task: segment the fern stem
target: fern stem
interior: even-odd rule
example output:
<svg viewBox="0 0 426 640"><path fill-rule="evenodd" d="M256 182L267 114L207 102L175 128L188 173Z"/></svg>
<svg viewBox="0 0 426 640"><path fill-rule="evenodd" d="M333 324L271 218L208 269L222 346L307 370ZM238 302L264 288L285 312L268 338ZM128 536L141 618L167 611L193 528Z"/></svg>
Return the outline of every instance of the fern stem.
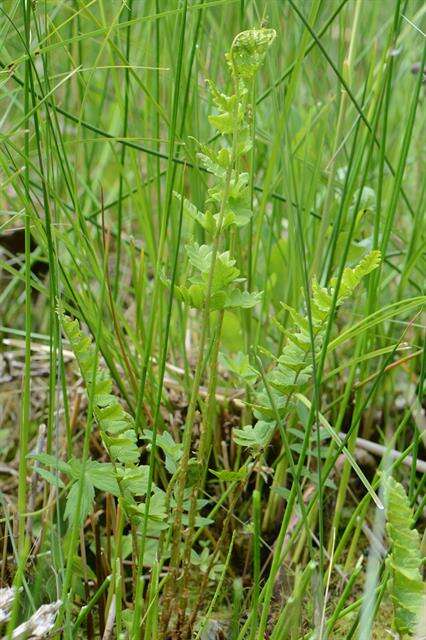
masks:
<svg viewBox="0 0 426 640"><path fill-rule="evenodd" d="M180 558L180 547L182 535L182 521L184 494L189 462L192 434L198 399L199 389L204 368L204 354L207 341L210 315L210 308L214 273L225 212L225 205L229 192L234 162L230 162L227 172L225 182L224 197L221 204L215 237L213 241L210 267L207 286L205 302L201 324L201 334L199 344L197 361L184 429L182 442L183 448L178 473L175 516L174 521L172 547L170 564L171 570L171 578L168 591L170 592L176 584L178 579L178 570ZM165 612L162 624L166 624L166 618L170 613ZM233 147L235 151L235 135ZM169 594L169 602L171 597Z"/></svg>
<svg viewBox="0 0 426 640"><path fill-rule="evenodd" d="M191 493L190 505L188 515L188 525L184 549L182 556L183 570L182 586L179 610L185 612L189 595L190 559L191 551L193 547L198 495L204 485L208 463L210 456L212 436L214 427L216 420L216 400L215 395L217 383L217 374L218 358L220 343L220 337L223 321L223 311L220 311L217 323L213 345L210 366L210 377L207 395L207 408L200 426L200 438L197 455L197 460L199 477Z"/></svg>

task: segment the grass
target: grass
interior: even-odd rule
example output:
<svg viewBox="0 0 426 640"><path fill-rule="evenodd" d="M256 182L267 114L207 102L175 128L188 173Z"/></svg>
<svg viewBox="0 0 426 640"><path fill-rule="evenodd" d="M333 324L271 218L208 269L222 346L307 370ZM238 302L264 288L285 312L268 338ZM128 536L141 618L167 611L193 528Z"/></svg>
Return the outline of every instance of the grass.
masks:
<svg viewBox="0 0 426 640"><path fill-rule="evenodd" d="M278 640L423 637L417 619L422 563L425 553L425 479L424 401L425 365L424 86L424 5L418 0L198 0L32 2L7 0L0 6L0 178L0 385L0 613L4 638L28 637L44 603L49 606L43 638L82 638ZM247 49L240 32L261 28ZM398 551L410 538L410 561Z"/></svg>

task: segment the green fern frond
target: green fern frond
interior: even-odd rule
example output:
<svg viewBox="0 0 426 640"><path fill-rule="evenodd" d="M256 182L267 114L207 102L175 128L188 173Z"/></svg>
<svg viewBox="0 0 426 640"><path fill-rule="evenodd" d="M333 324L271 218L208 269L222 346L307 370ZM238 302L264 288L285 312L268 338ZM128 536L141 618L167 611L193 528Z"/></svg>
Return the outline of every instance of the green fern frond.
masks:
<svg viewBox="0 0 426 640"><path fill-rule="evenodd" d="M294 324L294 331L286 331L287 341L276 364L266 377L272 388L287 396L302 390L311 381L313 372L313 356L318 357L321 351L329 316L332 312L332 306L334 290L336 283L334 278L329 288L321 287L314 278L312 286L312 297L310 303L312 321L314 353L312 351L311 331L307 313L303 314L283 303L283 305L289 312ZM343 273L338 297L336 303L336 309L351 295L364 277L378 266L380 262L380 251L372 251L363 258L355 268L346 268ZM267 396L262 389L257 398L257 413L264 417L272 415L269 401L263 408L261 403Z"/></svg>
<svg viewBox="0 0 426 640"><path fill-rule="evenodd" d="M210 274L213 256L213 250L211 245L200 245L195 243L186 246L186 250L189 262L193 269L193 273L188 279L189 285L180 285L175 288L176 292L184 302L195 308L203 308L206 303L206 295L209 288L210 278L210 311L221 309L238 308L249 308L254 306L261 300L261 293L242 291L239 286L245 279L239 277L240 273L235 264L235 259L231 258L229 251L217 253L214 264L212 276Z"/></svg>
<svg viewBox="0 0 426 640"><path fill-rule="evenodd" d="M125 465L137 465L139 458L139 453L133 417L123 409L118 400L112 393L112 381L107 371L99 368L95 362L97 355L91 339L81 331L78 321L63 315L62 320L63 327L77 360L90 397L93 392L94 414L100 429L102 439L111 456L113 462Z"/></svg>
<svg viewBox="0 0 426 640"><path fill-rule="evenodd" d="M394 626L397 632L403 634L414 632L422 607L426 606L425 589L421 574L422 559L420 549L420 537L416 529L411 528L413 521L413 513L403 486L391 477L386 481L385 487L387 500L387 530L392 546L392 550L389 560L392 576L391 596L394 608Z"/></svg>
<svg viewBox="0 0 426 640"><path fill-rule="evenodd" d="M145 504L139 499L147 494L149 469L148 465L138 465L140 456L133 417L123 409L119 401L112 393L112 381L107 371L99 367L95 348L90 338L84 335L80 328L78 321L62 315L62 325L75 355L90 398L93 393L93 412L99 427L101 438L110 458L111 463L100 463L94 474L93 461L88 461L85 474L85 493L81 513L86 516L94 499L94 487L100 486L99 477L103 474L111 492L115 495L119 494L123 498L127 515L137 527L142 524ZM166 517L164 493L152 482L151 489L152 494L150 504L148 534L155 537L166 526L165 521ZM78 480L71 485L67 501L67 517L75 513L75 503Z"/></svg>
<svg viewBox="0 0 426 640"><path fill-rule="evenodd" d="M246 81L251 80L257 72L263 62L268 49L276 38L276 31L273 29L262 28L243 31L236 36L232 44L230 52L226 54L226 58L234 75L238 78L242 78Z"/></svg>
<svg viewBox="0 0 426 640"><path fill-rule="evenodd" d="M235 285L245 281L238 278L239 273L228 253L216 253L219 237L228 227L243 227L249 223L252 216L249 174L238 170L241 157L249 152L252 147L250 97L247 82L253 79L276 35L274 30L261 28L242 32L236 36L227 57L233 81L234 94L228 95L221 92L212 80L207 81L212 100L217 112L208 116L209 121L225 139L219 151L195 141L199 145L198 159L215 179L208 189L204 212L181 195L174 194L183 206L184 213L199 224L213 240L212 244L186 246L186 251L191 266L200 272L192 275L187 282L175 286L175 292L187 305L200 309L206 307L208 296L208 309L214 311L235 308L245 309L255 306L260 300L261 293L243 291ZM213 263L213 278L211 282L208 274Z"/></svg>

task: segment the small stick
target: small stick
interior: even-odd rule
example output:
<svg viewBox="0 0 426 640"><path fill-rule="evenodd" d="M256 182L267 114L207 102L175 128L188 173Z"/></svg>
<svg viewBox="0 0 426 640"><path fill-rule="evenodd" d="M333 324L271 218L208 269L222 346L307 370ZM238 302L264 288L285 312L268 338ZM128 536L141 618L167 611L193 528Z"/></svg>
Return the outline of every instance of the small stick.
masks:
<svg viewBox="0 0 426 640"><path fill-rule="evenodd" d="M104 633L101 640L111 640L115 622L116 605L115 607L115 593L112 597L107 619Z"/></svg>

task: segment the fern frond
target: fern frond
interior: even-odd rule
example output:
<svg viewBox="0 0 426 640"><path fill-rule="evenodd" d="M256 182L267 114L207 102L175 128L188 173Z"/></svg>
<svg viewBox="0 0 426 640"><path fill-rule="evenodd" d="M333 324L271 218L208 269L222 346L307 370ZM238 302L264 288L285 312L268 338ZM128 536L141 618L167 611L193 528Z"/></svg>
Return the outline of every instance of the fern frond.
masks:
<svg viewBox="0 0 426 640"><path fill-rule="evenodd" d="M420 537L416 529L412 529L413 515L406 493L402 485L390 477L386 482L385 486L387 501L387 530L392 546L392 550L389 560L392 576L391 596L394 607L394 628L401 634L409 633L415 630L422 607L426 606L425 589L421 574L422 559L420 549Z"/></svg>
<svg viewBox="0 0 426 640"><path fill-rule="evenodd" d="M303 314L285 304L282 305L289 312L294 324L293 331L285 331L287 341L276 364L266 377L271 387L288 397L297 391L301 391L311 381L313 372L313 358L319 356L322 348L325 332L332 309L335 279L332 280L329 288L321 287L314 278L312 286L312 298L310 304L312 319L314 353L312 353L312 346L311 331L307 313ZM343 273L339 294L336 303L336 309L350 296L361 282L362 278L377 267L380 261L380 251L372 251L363 258L355 268L346 268ZM268 397L262 389L256 400L256 409L258 414L265 417L271 416L271 407L268 400L266 406L261 403Z"/></svg>
<svg viewBox="0 0 426 640"><path fill-rule="evenodd" d="M99 367L95 348L90 338L84 335L80 328L78 321L62 315L62 324L78 363L90 397L93 393L93 412L99 427L101 438L110 458L111 463L99 463L94 471L93 462L89 460L86 466L84 497L81 513L84 517L89 511L94 498L94 487L105 486L105 482L100 481L99 477L103 473L109 491L124 498L124 505L128 516L137 527L143 523L143 516L146 505L139 499L147 494L149 469L148 465L139 465L139 452L133 417L123 409L119 401L112 393L112 381L107 371ZM149 521L148 532L150 536L158 537L160 531L167 526L165 522L166 517L164 493L152 482L151 489L151 497L148 517ZM78 479L71 486L67 500L66 518L75 513Z"/></svg>
<svg viewBox="0 0 426 640"><path fill-rule="evenodd" d="M232 44L230 52L226 56L232 72L238 78L242 78L246 81L251 80L257 72L263 62L268 49L276 38L276 31L273 29L262 28L260 29L252 29L239 33L235 38Z"/></svg>
<svg viewBox="0 0 426 640"><path fill-rule="evenodd" d="M226 140L218 151L197 141L199 148L197 156L208 172L215 177L214 183L208 188L205 210L201 211L191 202L179 194L174 194L182 204L185 214L202 226L214 240L213 244L187 246L186 252L191 266L201 273L201 277L197 274L189 278L190 284L175 285L175 292L187 305L200 309L206 307L207 302L210 311L238 308L243 309L255 306L260 300L261 294L235 288L245 279L238 279L239 272L227 252L217 254L213 247L218 244L219 236L229 227L243 227L249 223L252 216L249 174L238 170L241 156L248 153L252 146L250 96L248 84L254 77L276 35L275 30L263 28L245 31L237 35L232 44L230 52L226 56L233 79L234 94L230 95L221 92L212 80L207 81L212 101L218 112L208 116L209 121ZM213 278L210 287L209 271L213 267Z"/></svg>
<svg viewBox="0 0 426 640"><path fill-rule="evenodd" d="M186 250L193 273L188 279L190 286L186 285L175 286L175 290L182 300L193 307L202 309L205 305L207 292L210 291L210 299L209 304L211 312L218 309L241 308L251 308L260 302L262 293L258 292L249 292L241 290L239 286L245 279L239 277L240 271L235 265L235 259L231 258L229 251L221 252L216 254L212 276L210 272L213 258L213 248L209 245L200 245L195 243L186 246Z"/></svg>
<svg viewBox="0 0 426 640"><path fill-rule="evenodd" d="M97 355L91 339L81 331L78 321L63 315L62 320L63 327L77 360L90 397L93 392L94 414L100 429L101 437L111 456L113 462L125 465L137 465L139 458L139 453L133 417L124 410L118 400L112 393L112 381L107 371L100 368L95 362Z"/></svg>

